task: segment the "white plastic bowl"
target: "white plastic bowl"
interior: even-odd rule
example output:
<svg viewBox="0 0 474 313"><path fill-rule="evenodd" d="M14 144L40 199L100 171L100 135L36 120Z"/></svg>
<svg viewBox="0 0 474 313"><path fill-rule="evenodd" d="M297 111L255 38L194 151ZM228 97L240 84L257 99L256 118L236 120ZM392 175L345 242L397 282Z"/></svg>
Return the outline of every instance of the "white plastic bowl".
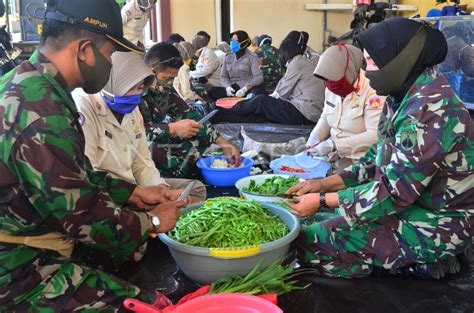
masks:
<svg viewBox="0 0 474 313"><path fill-rule="evenodd" d="M285 175L267 174L265 175L259 175L247 177L241 179L236 182L235 186L239 191L241 198L246 199L253 200L262 203L282 203L284 202L282 198L271 195L262 195L241 190L245 187L249 185L251 180L255 180L256 184L262 184L266 179L271 178L275 176L286 178L293 176L291 175ZM300 182L306 181L303 178L299 178Z"/></svg>

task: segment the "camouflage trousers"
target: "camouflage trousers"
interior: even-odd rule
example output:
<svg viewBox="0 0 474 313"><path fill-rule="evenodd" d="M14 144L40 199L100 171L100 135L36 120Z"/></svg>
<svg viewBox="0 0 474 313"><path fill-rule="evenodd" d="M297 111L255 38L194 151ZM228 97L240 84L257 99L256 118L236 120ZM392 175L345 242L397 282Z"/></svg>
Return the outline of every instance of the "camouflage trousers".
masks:
<svg viewBox="0 0 474 313"><path fill-rule="evenodd" d="M416 231L411 223L398 220L398 226L393 228L382 224L372 223L360 225L356 228L349 226L343 216L330 213L319 213L312 217L302 220L303 230L296 243L299 258L304 260L322 271L329 276L350 278L355 277L364 277L370 275L374 267L382 267L395 274L398 268L415 263L432 263L460 253L469 242L469 235L459 237L466 240L456 243L444 244L434 240L437 244L429 245L420 245L420 232ZM440 229L444 226L449 227L448 223L452 225L459 223L466 227L465 233L469 233L469 219L455 218L450 218L446 225L439 225ZM433 227L433 236L426 236L439 239L435 232L438 227ZM425 229L425 234L429 232Z"/></svg>
<svg viewBox="0 0 474 313"><path fill-rule="evenodd" d="M5 311L12 312L38 312L42 313L63 312L128 312L121 305L126 298L135 298L148 303L155 303L155 291L149 293L145 292L125 281L115 277L103 271L94 269L75 263L68 259L58 258L46 260L41 258L27 268L31 273L30 278L25 281L18 281L17 285L27 284L33 281L37 282L31 291L26 294L18 295L12 295L15 299L16 306Z"/></svg>

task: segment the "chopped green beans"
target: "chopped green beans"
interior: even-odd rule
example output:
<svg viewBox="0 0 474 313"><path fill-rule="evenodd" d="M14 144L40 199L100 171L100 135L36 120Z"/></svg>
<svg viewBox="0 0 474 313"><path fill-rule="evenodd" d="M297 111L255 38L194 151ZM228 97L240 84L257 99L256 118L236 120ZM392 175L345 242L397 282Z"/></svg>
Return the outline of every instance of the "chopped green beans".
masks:
<svg viewBox="0 0 474 313"><path fill-rule="evenodd" d="M301 287L296 286L296 281L294 280L293 269L280 265L281 261L280 258L260 272L259 269L263 259L244 277L231 273L226 277L215 282L211 286L210 294L225 293L243 293L253 295L277 293L279 295L284 294L293 290L304 289L306 288L311 284Z"/></svg>
<svg viewBox="0 0 474 313"><path fill-rule="evenodd" d="M276 216L272 215L264 206L252 201L247 201L237 198L224 197L220 198L210 199L201 207L190 211L180 217L176 225L175 229L168 233L169 237L179 242L194 246L210 248L222 248L239 247L259 245L277 240L287 235L289 231L287 226Z"/></svg>
<svg viewBox="0 0 474 313"><path fill-rule="evenodd" d="M266 179L262 184L257 184L255 180L251 180L249 185L241 189L244 191L264 195L274 195L283 194L287 192L289 188L293 187L300 182L299 178L297 176L293 176L286 178L279 176L275 176Z"/></svg>

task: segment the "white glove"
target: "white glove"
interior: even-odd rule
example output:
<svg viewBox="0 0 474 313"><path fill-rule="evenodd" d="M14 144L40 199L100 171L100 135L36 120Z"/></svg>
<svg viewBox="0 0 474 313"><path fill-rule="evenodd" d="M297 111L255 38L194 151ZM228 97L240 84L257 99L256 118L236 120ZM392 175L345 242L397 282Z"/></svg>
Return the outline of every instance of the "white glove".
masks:
<svg viewBox="0 0 474 313"><path fill-rule="evenodd" d="M279 99L280 97L280 96L277 91L274 91L273 93L268 96L272 97L276 99Z"/></svg>
<svg viewBox="0 0 474 313"><path fill-rule="evenodd" d="M237 91L236 96L237 97L244 97L246 94L248 90L246 87L242 87L241 89Z"/></svg>
<svg viewBox="0 0 474 313"><path fill-rule="evenodd" d="M233 97L235 94L235 89L229 86L230 87L226 87L226 92L228 97Z"/></svg>
<svg viewBox="0 0 474 313"><path fill-rule="evenodd" d="M335 146L332 140L328 139L319 143L315 146L307 150L311 155L318 156L326 156L331 152L335 150Z"/></svg>
<svg viewBox="0 0 474 313"><path fill-rule="evenodd" d="M320 138L319 133L315 127L312 131L306 144L306 148L310 148L314 146L321 141Z"/></svg>

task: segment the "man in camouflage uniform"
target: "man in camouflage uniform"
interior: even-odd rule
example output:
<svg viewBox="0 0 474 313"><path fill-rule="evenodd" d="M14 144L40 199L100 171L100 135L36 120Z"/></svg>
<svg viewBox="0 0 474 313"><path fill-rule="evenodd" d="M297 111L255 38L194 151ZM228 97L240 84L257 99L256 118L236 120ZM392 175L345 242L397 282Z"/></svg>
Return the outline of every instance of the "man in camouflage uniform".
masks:
<svg viewBox="0 0 474 313"><path fill-rule="evenodd" d="M304 217L310 217L299 244L304 259L330 275L345 277L362 277L370 274L374 267L382 267L394 273L403 272L409 267L413 269L412 273L419 277L440 278L448 272L455 272L456 268L445 268L456 263L454 256L458 254L471 243L474 230L474 125L465 107L450 87L444 76L431 67L444 59L442 34L429 28L423 31L417 22L409 21L412 34L420 28L419 34L426 32L428 51L417 61L421 70L425 69L399 100L398 104L395 96L389 97L379 128L379 139L366 155L340 174L316 181L303 183L289 190L289 194L297 193L296 204L291 203L294 214ZM397 23L401 23L401 28L406 28L406 22L393 19L389 24L389 32L381 24L380 32L402 34ZM368 75L391 75L385 70L369 70L375 60L372 49L366 56L368 65ZM321 208L337 208L338 217L329 218L313 214ZM381 95L392 95L383 91L391 81L371 80L374 89ZM408 47L420 44L417 48L419 53L408 50L418 59L424 42L416 35ZM403 57L396 62L410 62L405 53L399 52ZM382 69L384 63L376 65Z"/></svg>
<svg viewBox="0 0 474 313"><path fill-rule="evenodd" d="M220 145L223 149L224 154L228 156L229 160L237 165L241 164L239 151L228 143L215 129L208 121L203 125L196 123L203 117L197 110L188 106L177 94L169 82L158 80L158 84L150 88L143 98L143 102L140 106L140 110L143 116L149 142L153 140L152 149L152 157L161 174L165 177L184 178L192 176L196 168L195 164L201 157L205 150L214 143ZM168 78L171 83L178 71L172 71L173 66L164 68L154 66L155 72L159 76L164 72L177 72ZM153 63L155 50L148 51L146 61L149 66ZM180 66L178 62L177 69Z"/></svg>
<svg viewBox="0 0 474 313"><path fill-rule="evenodd" d="M264 82L263 82L265 90L270 93L273 92L278 82L283 76L283 69L281 65L280 60L278 56L278 50L272 46L272 38L267 35L263 35L259 37L258 44L259 48L254 52L258 55L260 68L262 70L264 77Z"/></svg>
<svg viewBox="0 0 474 313"><path fill-rule="evenodd" d="M84 139L76 107L69 91L79 86L89 93L98 92L108 80L111 54L116 50L138 50L135 46L123 39L119 8L113 0L57 0L48 2L40 50L31 61L26 61L0 79L0 174L2 178L0 182L0 312L60 312L64 311L117 312L125 298L138 298L152 304L155 300L157 293L144 291L107 273L128 260L138 260L143 255L150 232L166 231L173 228L183 202L155 205L170 198L158 188L142 188L94 171L84 152ZM159 217L161 224L155 221L153 217ZM136 207L149 209L148 213Z"/></svg>

